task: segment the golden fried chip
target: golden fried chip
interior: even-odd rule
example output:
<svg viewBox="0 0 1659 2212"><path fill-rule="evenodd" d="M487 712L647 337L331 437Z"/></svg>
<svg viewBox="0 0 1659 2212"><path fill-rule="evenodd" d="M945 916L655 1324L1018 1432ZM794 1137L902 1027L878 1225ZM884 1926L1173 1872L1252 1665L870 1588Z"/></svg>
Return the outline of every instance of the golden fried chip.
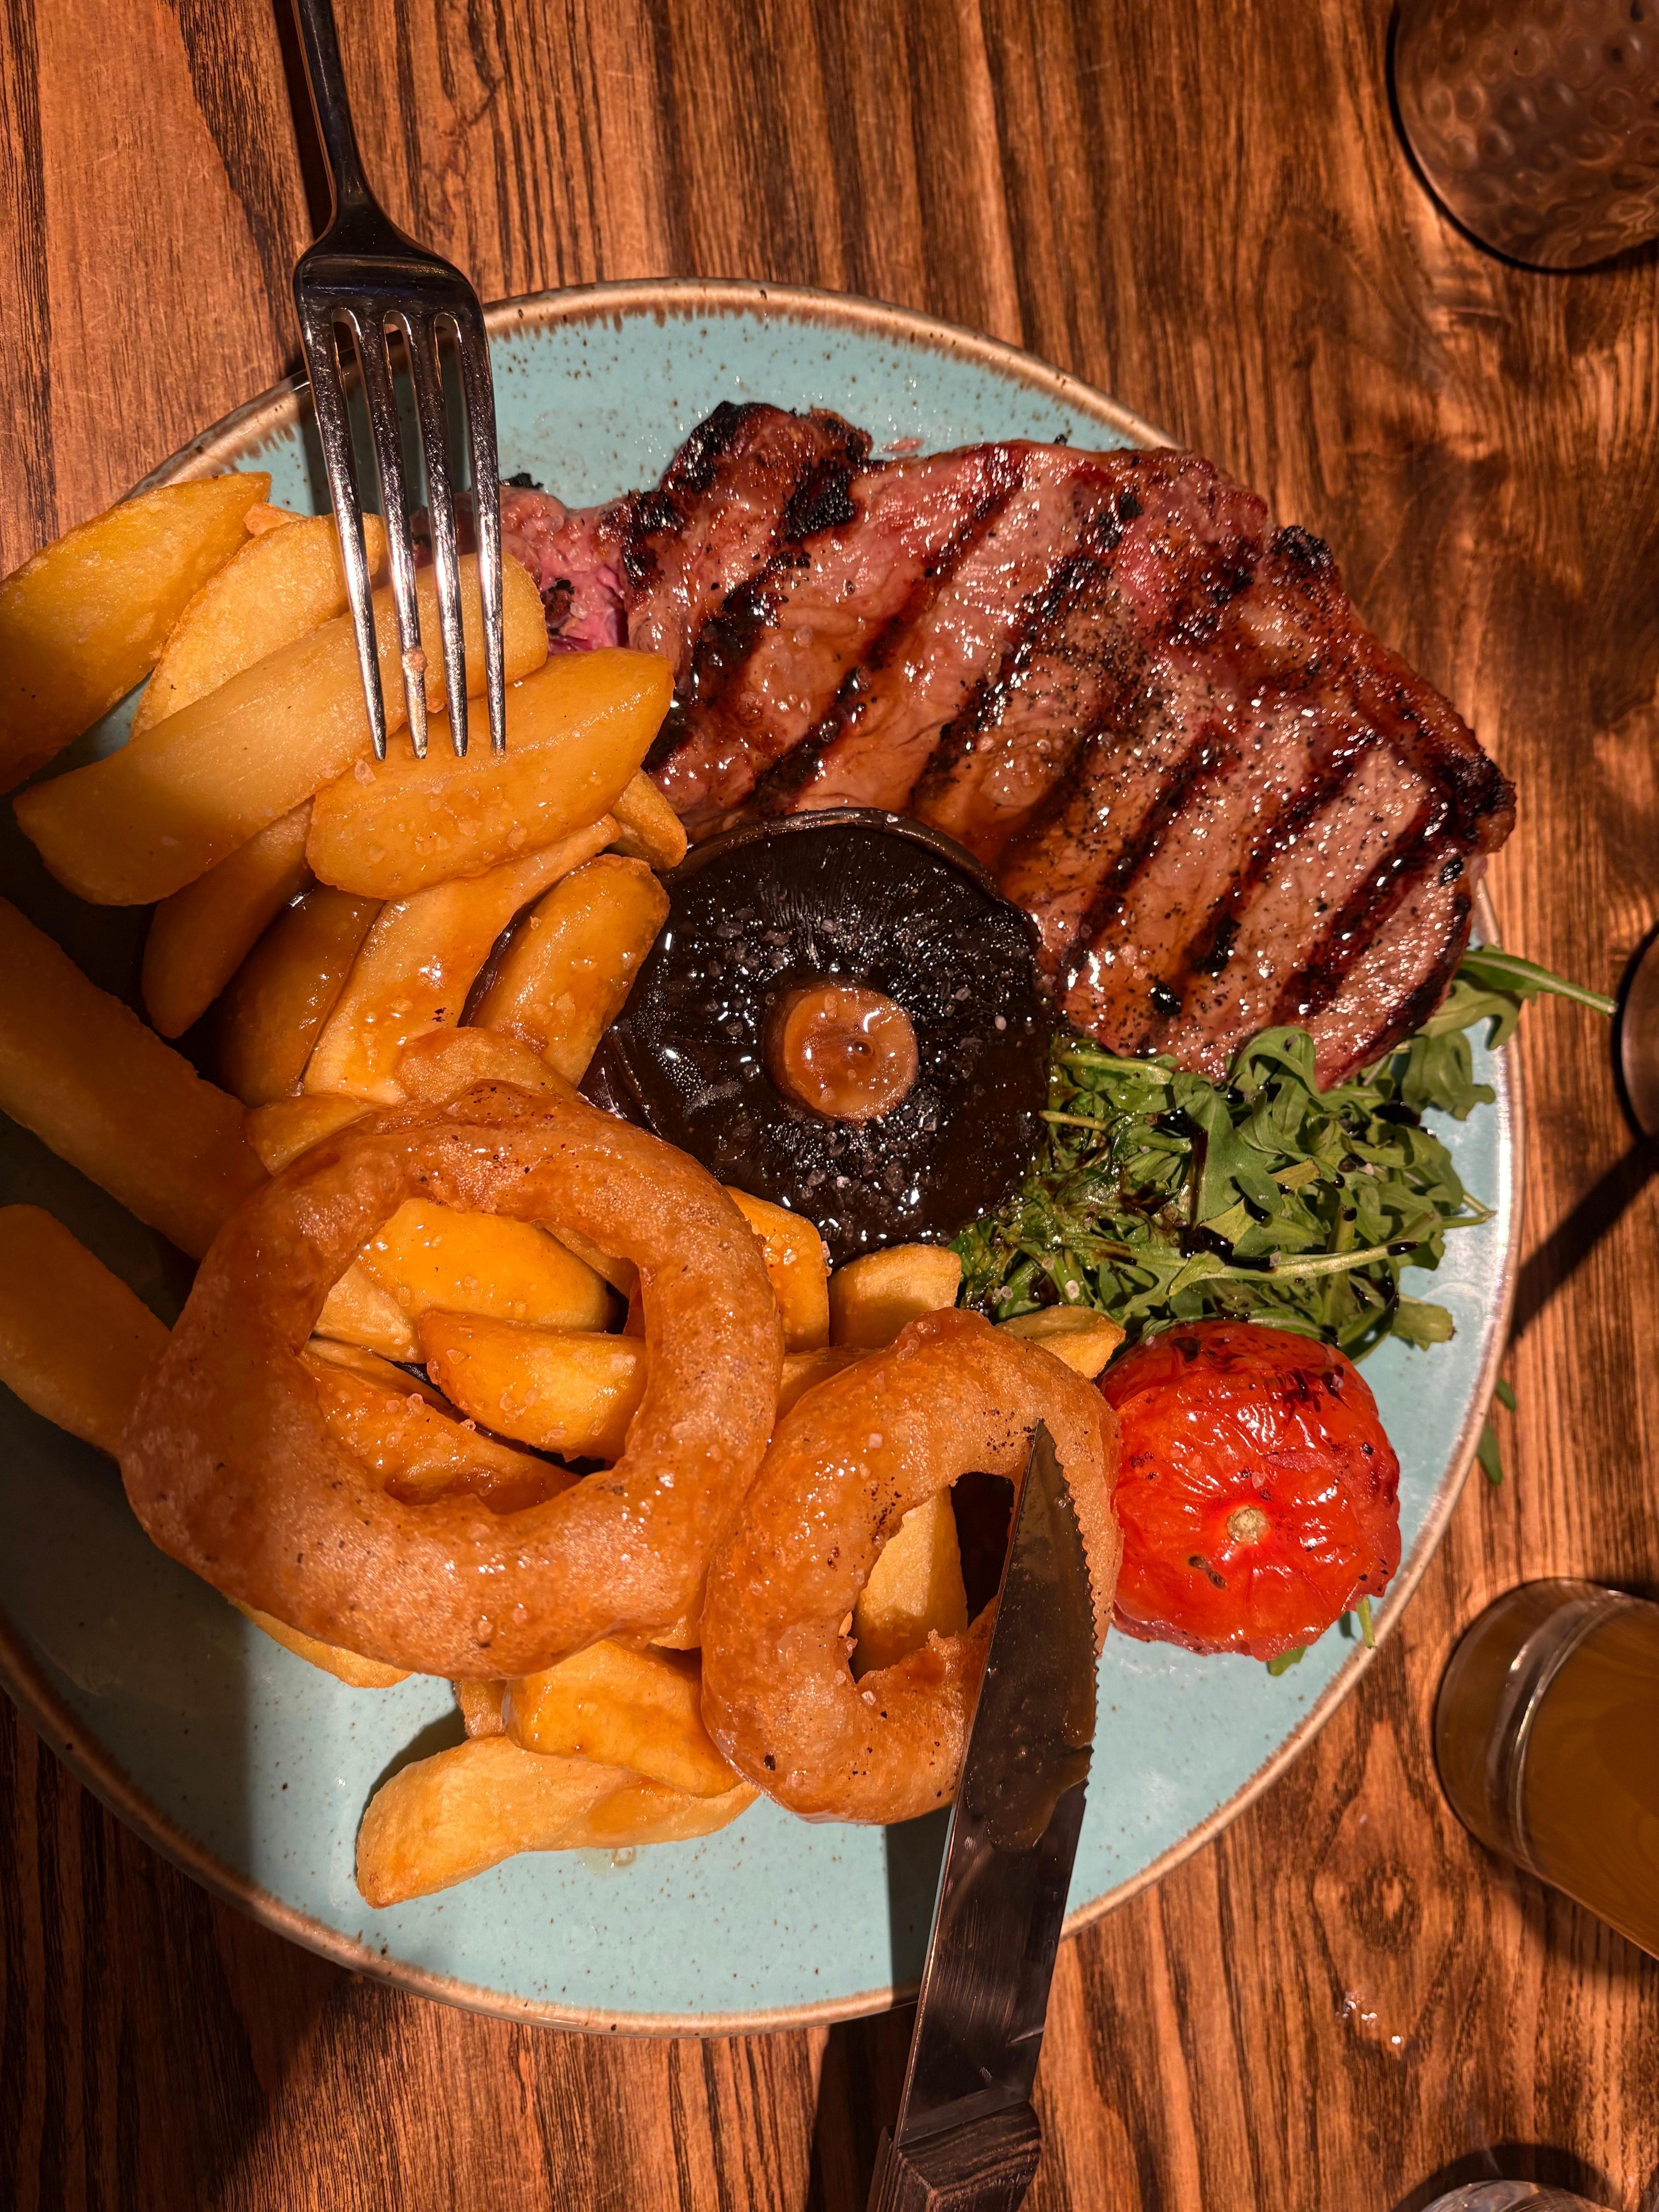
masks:
<svg viewBox="0 0 1659 2212"><path fill-rule="evenodd" d="M373 751L352 618L343 614L268 656L178 713L170 714L106 757L21 793L14 805L18 820L58 881L94 903L143 904L178 890ZM547 658L547 636L539 597L527 571L511 560L503 564L504 652L509 681L526 674ZM398 625L388 586L374 595L386 718L389 734L402 730L407 715ZM416 580L422 635L427 641L428 696L441 704L442 674L434 580L428 569ZM484 664L476 562L469 556L460 564L466 667L481 680Z"/></svg>
<svg viewBox="0 0 1659 2212"><path fill-rule="evenodd" d="M650 778L642 773L635 775L611 808L619 827L613 849L630 857L644 860L660 874L678 866L684 858L690 844L687 834L678 817Z"/></svg>
<svg viewBox="0 0 1659 2212"><path fill-rule="evenodd" d="M360 1261L355 1261L331 1288L315 1324L315 1333L322 1337L371 1350L391 1360L413 1363L422 1359L420 1342L414 1323L390 1294L377 1285Z"/></svg>
<svg viewBox="0 0 1659 2212"><path fill-rule="evenodd" d="M190 1255L199 1258L241 1198L264 1181L264 1171L243 1136L241 1109L143 1024L127 1006L94 986L56 944L0 899L0 1109L32 1130L52 1149Z"/></svg>
<svg viewBox="0 0 1659 2212"><path fill-rule="evenodd" d="M644 1393L647 1372L643 1343L638 1339L599 1333L536 1328L486 1317L431 1310L419 1318L419 1336L430 1376L466 1414L497 1433L565 1456L614 1462L622 1455L628 1427Z"/></svg>
<svg viewBox="0 0 1659 2212"><path fill-rule="evenodd" d="M429 1200L407 1201L363 1249L361 1263L412 1320L428 1310L490 1316L544 1328L585 1331L604 1329L611 1312L611 1291L601 1278L554 1237L534 1224L492 1214L458 1212Z"/></svg>
<svg viewBox="0 0 1659 2212"><path fill-rule="evenodd" d="M51 1215L31 1205L0 1208L0 1381L35 1412L114 1458L140 1384L166 1346L168 1330L147 1306Z"/></svg>
<svg viewBox="0 0 1659 2212"><path fill-rule="evenodd" d="M343 1092L393 1104L404 1097L395 1071L399 1053L412 1039L431 1030L459 1024L469 993L504 928L524 907L590 856L607 833L597 825L477 876L441 883L383 906L358 951L352 970L311 1056L304 1078L307 1092Z"/></svg>
<svg viewBox="0 0 1659 2212"><path fill-rule="evenodd" d="M269 1615L231 1599L237 1610L273 1641L295 1656L331 1674L350 1688L384 1690L408 1678L405 1672L309 1637Z"/></svg>
<svg viewBox="0 0 1659 2212"><path fill-rule="evenodd" d="M497 1512L515 1511L556 1495L576 1480L568 1471L480 1433L472 1423L459 1420L434 1391L389 1363L365 1354L349 1364L338 1356L348 1349L317 1340L301 1355L323 1401L330 1427L392 1495L413 1504L456 1492L472 1495Z"/></svg>
<svg viewBox="0 0 1659 2212"><path fill-rule="evenodd" d="M318 793L308 843L311 864L320 879L362 895L398 899L454 876L475 874L607 818L607 843L618 833L611 806L632 778L668 706L672 690L669 665L653 655L609 649L556 655L506 693L507 746L504 756L477 743L459 759L453 752L447 720L434 719L424 761L402 752L383 763L362 762Z"/></svg>
<svg viewBox="0 0 1659 2212"><path fill-rule="evenodd" d="M0 791L12 790L120 700L155 664L170 629L193 594L245 540L244 515L270 489L269 475L252 474L195 480L143 493L72 530L0 582Z"/></svg>
<svg viewBox="0 0 1659 2212"><path fill-rule="evenodd" d="M1087 1379L1093 1380L1100 1375L1124 1339L1125 1330L1107 1315L1092 1310L1056 1306L998 1324L1013 1334L1038 1344Z"/></svg>
<svg viewBox="0 0 1659 2212"><path fill-rule="evenodd" d="M151 1022L162 1036L176 1037L190 1028L228 983L272 921L311 881L304 852L308 802L271 824L193 883L157 904L151 917L143 960L142 995Z"/></svg>
<svg viewBox="0 0 1659 2212"><path fill-rule="evenodd" d="M956 1253L944 1247L913 1243L858 1257L836 1271L829 1281L831 1341L872 1351L890 1344L907 1323L923 1314L954 1305L960 1285L961 1262Z"/></svg>
<svg viewBox="0 0 1659 2212"><path fill-rule="evenodd" d="M854 1676L890 1665L926 1644L931 1632L946 1637L962 1634L969 1622L956 1524L947 1490L939 1492L908 1513L878 1555L854 1610L853 1632L857 1644L853 1659Z"/></svg>
<svg viewBox="0 0 1659 2212"><path fill-rule="evenodd" d="M368 1102L331 1094L313 1097L284 1097L249 1109L243 1119L246 1136L269 1173L275 1175L327 1136L373 1110Z"/></svg>
<svg viewBox="0 0 1659 2212"><path fill-rule="evenodd" d="M526 1750L565 1756L583 1756L605 1765L620 1766L700 1798L724 1795L738 1779L710 1741L701 1718L701 1672L696 1660L657 1649L638 1650L604 1639L536 1674L511 1681L501 1706L507 1733Z"/></svg>
<svg viewBox="0 0 1659 2212"><path fill-rule="evenodd" d="M829 1264L824 1245L814 1224L800 1215L726 1185L727 1194L749 1222L762 1244L768 1273L779 1304L787 1352L811 1351L828 1346L830 1337Z"/></svg>
<svg viewBox="0 0 1659 2212"><path fill-rule="evenodd" d="M623 1008L634 977L668 915L668 896L644 862L605 854L571 872L541 900L516 930L473 1014L477 1025L511 1035L543 1055L568 1080L579 1084L604 1033Z"/></svg>
<svg viewBox="0 0 1659 2212"><path fill-rule="evenodd" d="M453 1886L520 1852L580 1848L620 1849L708 1834L729 1824L754 1801L756 1792L742 1785L719 1796L698 1798L583 1759L566 1759L526 1752L506 1737L485 1735L403 1768L377 1791L364 1815L357 1844L357 1881L365 1900L378 1909Z"/></svg>
<svg viewBox="0 0 1659 2212"><path fill-rule="evenodd" d="M196 593L173 628L134 714L133 736L191 704L258 662L343 612L348 604L337 527L331 515L307 518L283 515L295 528L249 531L248 538ZM363 517L365 544L371 577L379 577L386 565L386 535L379 516Z"/></svg>

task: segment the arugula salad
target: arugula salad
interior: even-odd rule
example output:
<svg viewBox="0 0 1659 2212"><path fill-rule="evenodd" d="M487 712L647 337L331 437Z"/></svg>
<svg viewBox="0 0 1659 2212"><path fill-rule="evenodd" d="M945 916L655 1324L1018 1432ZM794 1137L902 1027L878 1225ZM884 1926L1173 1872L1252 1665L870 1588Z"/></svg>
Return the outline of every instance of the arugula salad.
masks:
<svg viewBox="0 0 1659 2212"><path fill-rule="evenodd" d="M1466 953L1449 996L1420 1031L1358 1078L1322 1091L1315 1078L1312 1037L1290 1026L1264 1030L1243 1048L1224 1083L1179 1070L1169 1058L1120 1058L1069 1030L1052 1045L1047 1144L1013 1199L959 1237L963 1301L1003 1320L1059 1303L1104 1310L1134 1339L1168 1323L1212 1316L1257 1321L1329 1342L1359 1360L1389 1335L1426 1348L1453 1335L1450 1312L1401 1288L1405 1270L1437 1268L1448 1236L1491 1220L1492 1207L1462 1186L1449 1152L1424 1119L1433 1109L1462 1120L1497 1094L1474 1078L1469 1033L1485 1022L1494 1048L1512 1035L1524 1003L1542 993L1563 995L1611 1016L1615 1003L1492 945Z"/></svg>

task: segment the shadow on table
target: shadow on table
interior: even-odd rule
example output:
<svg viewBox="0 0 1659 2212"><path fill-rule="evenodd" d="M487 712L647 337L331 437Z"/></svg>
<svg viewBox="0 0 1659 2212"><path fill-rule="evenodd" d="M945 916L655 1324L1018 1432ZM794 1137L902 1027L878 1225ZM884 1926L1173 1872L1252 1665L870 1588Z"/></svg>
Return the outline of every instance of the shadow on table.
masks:
<svg viewBox="0 0 1659 2212"><path fill-rule="evenodd" d="M830 2031L822 2059L805 2212L865 2212L880 2133L896 2118L915 2015L914 2005L908 2004L871 2019L840 2023Z"/></svg>
<svg viewBox="0 0 1659 2212"><path fill-rule="evenodd" d="M1519 1340L1548 1303L1643 1194L1659 1171L1659 1144L1641 1141L1615 1163L1523 1263L1519 1275L1511 1331L1512 1340Z"/></svg>
<svg viewBox="0 0 1659 2212"><path fill-rule="evenodd" d="M1573 2154L1551 2146L1505 2142L1465 2156L1443 2166L1393 2205L1390 2212L1421 2212L1445 2192L1479 2182L1501 2180L1525 2181L1571 2191L1595 2205L1614 2208L1623 2201L1623 2192L1600 2171Z"/></svg>
<svg viewBox="0 0 1659 2212"><path fill-rule="evenodd" d="M903 2000L894 2010L869 2019L842 2023L830 2030L820 2071L807 2201L810 2212L864 2212L880 2133L896 2117L915 2017L913 1996L924 1964L950 1817L947 1810L884 1830L890 1929L890 1971L892 1986Z"/></svg>

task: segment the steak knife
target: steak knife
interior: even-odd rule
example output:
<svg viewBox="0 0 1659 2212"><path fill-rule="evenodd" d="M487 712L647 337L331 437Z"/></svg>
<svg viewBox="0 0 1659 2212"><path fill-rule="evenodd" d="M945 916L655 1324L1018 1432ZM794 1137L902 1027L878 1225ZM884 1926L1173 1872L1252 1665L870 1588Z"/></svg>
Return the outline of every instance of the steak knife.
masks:
<svg viewBox="0 0 1659 2212"><path fill-rule="evenodd" d="M1048 1431L1039 1425L1011 1532L991 1643L950 1826L898 2118L878 2147L868 2212L1016 2212L1030 2188L1041 2154L1041 2128L1030 2102L1082 1815L1096 1721L1096 1658L1090 1577L1075 1510Z"/></svg>

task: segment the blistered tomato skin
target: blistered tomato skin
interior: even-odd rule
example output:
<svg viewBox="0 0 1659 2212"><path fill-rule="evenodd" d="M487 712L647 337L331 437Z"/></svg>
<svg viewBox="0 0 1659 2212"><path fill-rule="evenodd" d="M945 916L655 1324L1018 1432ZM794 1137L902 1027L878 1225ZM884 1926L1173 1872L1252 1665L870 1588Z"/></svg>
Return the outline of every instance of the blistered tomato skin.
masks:
<svg viewBox="0 0 1659 2212"><path fill-rule="evenodd" d="M1121 1423L1121 1461L1115 1502L1125 1539L1114 1620L1127 1634L1207 1653L1237 1652L1266 1661L1313 1641L1364 1596L1377 1599L1399 1565L1398 1462L1383 1431L1371 1393L1351 1362L1334 1348L1260 1324L1215 1321L1176 1326L1132 1349L1107 1369L1099 1384Z"/></svg>

